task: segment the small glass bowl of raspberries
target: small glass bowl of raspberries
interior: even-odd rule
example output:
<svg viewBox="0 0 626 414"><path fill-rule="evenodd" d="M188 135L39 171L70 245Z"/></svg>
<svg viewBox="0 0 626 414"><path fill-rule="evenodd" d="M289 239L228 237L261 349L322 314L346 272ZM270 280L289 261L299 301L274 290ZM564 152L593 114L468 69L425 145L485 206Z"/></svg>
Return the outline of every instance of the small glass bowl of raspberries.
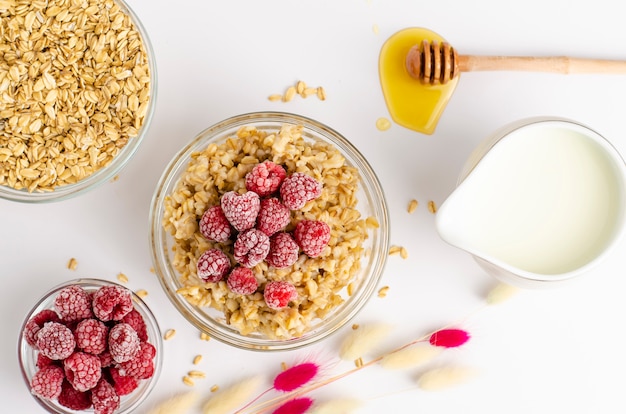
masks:
<svg viewBox="0 0 626 414"><path fill-rule="evenodd" d="M42 407L51 413L74 414L84 412L99 414L119 414L132 412L144 401L156 384L162 366L162 339L159 327L154 316L143 300L125 287L114 282L96 279L75 279L54 287L41 298L27 315L23 323L18 345L18 355L23 378L30 392Z"/></svg>
<svg viewBox="0 0 626 414"><path fill-rule="evenodd" d="M259 112L234 116L205 129L175 155L163 173L154 194L150 214L150 243L155 271L169 299L190 323L213 338L243 349L260 350L286 350L302 347L325 338L343 326L362 309L378 286L386 261L389 244L389 214L381 184L367 160L351 142L335 130L313 119L285 112Z"/></svg>

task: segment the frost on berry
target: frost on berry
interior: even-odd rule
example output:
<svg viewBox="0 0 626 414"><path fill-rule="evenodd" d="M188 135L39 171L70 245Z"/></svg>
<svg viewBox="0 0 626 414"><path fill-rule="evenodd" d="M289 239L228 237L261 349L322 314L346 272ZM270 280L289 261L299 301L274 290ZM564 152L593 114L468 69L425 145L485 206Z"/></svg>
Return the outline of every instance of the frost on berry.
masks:
<svg viewBox="0 0 626 414"><path fill-rule="evenodd" d="M199 222L199 231L206 239L222 243L227 241L230 237L232 233L232 229L230 223L226 217L220 205L216 205L209 208L204 212Z"/></svg>
<svg viewBox="0 0 626 414"><path fill-rule="evenodd" d="M135 357L140 350L140 341L137 333L130 325L123 323L118 323L110 329L108 342L109 346L109 350L114 361L118 363L125 362Z"/></svg>
<svg viewBox="0 0 626 414"><path fill-rule="evenodd" d="M322 191L322 184L312 177L303 173L294 173L284 180L280 188L280 194L284 205L293 210L301 209L306 203L320 196Z"/></svg>
<svg viewBox="0 0 626 414"><path fill-rule="evenodd" d="M140 312L134 309L123 317L120 322L128 324L136 331L140 341L147 341L148 339L147 327L145 322Z"/></svg>
<svg viewBox="0 0 626 414"><path fill-rule="evenodd" d="M30 346L36 347L36 336L37 332L41 329L46 322L59 322L60 320L56 312L50 309L44 309L32 317L25 325L23 333L25 339Z"/></svg>
<svg viewBox="0 0 626 414"><path fill-rule="evenodd" d="M156 350L154 346L147 342L141 342L139 352L135 357L128 361L119 364L118 367L120 375L133 377L137 379L149 379L154 373L154 369L155 369L153 360L156 354Z"/></svg>
<svg viewBox="0 0 626 414"><path fill-rule="evenodd" d="M93 316L91 302L89 293L80 286L78 285L71 285L62 289L57 295L54 302L54 308L62 320L69 322L79 321Z"/></svg>
<svg viewBox="0 0 626 414"><path fill-rule="evenodd" d="M112 384L118 396L123 396L129 394L137 388L139 384L138 380L133 377L129 376L124 376L120 375L119 370L111 366L108 370L109 375L112 381Z"/></svg>
<svg viewBox="0 0 626 414"><path fill-rule="evenodd" d="M105 380L101 379L91 393L91 398L94 410L94 414L112 414L120 407L120 398L115 391L114 387Z"/></svg>
<svg viewBox="0 0 626 414"><path fill-rule="evenodd" d="M264 292L264 298L268 307L275 310L279 310L288 306L289 302L296 299L298 295L294 285L285 281L271 281L266 284Z"/></svg>
<svg viewBox="0 0 626 414"><path fill-rule="evenodd" d="M221 249L213 248L206 251L198 258L197 265L197 274L199 278L208 283L215 283L220 281L230 270L231 265L228 257Z"/></svg>
<svg viewBox="0 0 626 414"><path fill-rule="evenodd" d="M230 290L235 293L242 295L248 295L253 293L257 290L258 284L257 280L253 273L251 269L244 267L236 267L230 274L227 280L227 284Z"/></svg>
<svg viewBox="0 0 626 414"><path fill-rule="evenodd" d="M260 207L260 199L258 194L252 191L248 191L241 195L233 190L224 194L221 198L221 207L226 218L235 229L240 232L254 227Z"/></svg>
<svg viewBox="0 0 626 414"><path fill-rule="evenodd" d="M62 391L62 384L65 377L63 370L61 367L54 365L50 365L39 370L32 376L30 383L31 393L39 397L46 399L56 399Z"/></svg>
<svg viewBox="0 0 626 414"><path fill-rule="evenodd" d="M328 225L322 221L310 220L302 220L297 225L294 231L294 236L296 241L305 254L306 254L310 257L315 257L319 256L327 245L330 239L330 229Z"/></svg>
<svg viewBox="0 0 626 414"><path fill-rule="evenodd" d="M76 352L64 360L63 364L66 378L76 390L84 392L91 389L96 386L101 377L101 364L98 356L82 352Z"/></svg>
<svg viewBox="0 0 626 414"><path fill-rule="evenodd" d="M271 236L275 233L285 228L290 223L290 210L276 198L268 198L261 201L259 213L257 217L256 228L260 230L267 235Z"/></svg>
<svg viewBox="0 0 626 414"><path fill-rule="evenodd" d="M270 238L270 249L266 259L268 264L276 268L285 268L294 264L297 260L299 256L299 247L298 245L290 233L277 233Z"/></svg>
<svg viewBox="0 0 626 414"><path fill-rule="evenodd" d="M269 237L261 231L256 229L249 229L239 234L234 244L233 256L238 263L245 267L253 267L265 259L269 251L270 245Z"/></svg>
<svg viewBox="0 0 626 414"><path fill-rule="evenodd" d="M96 317L102 321L119 321L134 308L130 291L120 286L112 285L107 285L99 288L93 295L93 310Z"/></svg>
<svg viewBox="0 0 626 414"><path fill-rule="evenodd" d="M246 190L252 191L263 197L270 195L278 190L282 182L286 176L286 172L283 167L270 161L264 161L264 162L256 165L245 177Z"/></svg>
<svg viewBox="0 0 626 414"><path fill-rule="evenodd" d="M61 360L70 356L74 351L76 345L74 336L71 330L63 324L56 322L46 322L36 335L36 346L43 355L53 360Z"/></svg>
<svg viewBox="0 0 626 414"><path fill-rule="evenodd" d="M77 390L67 381L63 381L61 392L57 400L59 404L67 408L78 411L85 410L91 407L91 394L89 391L83 392Z"/></svg>
<svg viewBox="0 0 626 414"><path fill-rule="evenodd" d="M105 351L107 347L107 341L109 328L102 322L96 319L91 318L89 319L85 319L79 322L74 330L74 334L76 342L76 346L83 351L92 354L97 355Z"/></svg>

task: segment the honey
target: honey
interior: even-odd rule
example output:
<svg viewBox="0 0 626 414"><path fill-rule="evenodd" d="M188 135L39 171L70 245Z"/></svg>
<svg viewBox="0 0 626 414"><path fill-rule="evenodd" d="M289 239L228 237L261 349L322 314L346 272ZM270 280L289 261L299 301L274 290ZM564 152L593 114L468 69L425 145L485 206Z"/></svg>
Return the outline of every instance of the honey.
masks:
<svg viewBox="0 0 626 414"><path fill-rule="evenodd" d="M392 120L399 125L412 130L429 135L434 133L437 123L454 91L459 80L458 76L443 85L424 84L410 76L406 67L406 57L410 49L424 40L446 42L441 36L427 29L421 28L408 28L395 33L386 41L381 49L379 60L379 77L385 101Z"/></svg>

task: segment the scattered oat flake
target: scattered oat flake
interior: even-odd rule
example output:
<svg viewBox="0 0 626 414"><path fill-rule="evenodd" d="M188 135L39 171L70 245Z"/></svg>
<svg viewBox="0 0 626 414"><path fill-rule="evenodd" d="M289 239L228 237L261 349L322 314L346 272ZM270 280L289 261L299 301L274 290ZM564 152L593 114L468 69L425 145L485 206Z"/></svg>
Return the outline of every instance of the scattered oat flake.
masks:
<svg viewBox="0 0 626 414"><path fill-rule="evenodd" d="M363 359L360 357L358 358L354 361L355 365L357 368L361 368L363 365Z"/></svg>
<svg viewBox="0 0 626 414"><path fill-rule="evenodd" d="M72 258L68 261L67 268L71 270L76 270L78 263L76 259L75 258Z"/></svg>
<svg viewBox="0 0 626 414"><path fill-rule="evenodd" d="M303 94L305 89L306 89L306 84L305 82L300 80L296 84L296 92L300 95L302 95Z"/></svg>
<svg viewBox="0 0 626 414"><path fill-rule="evenodd" d="M390 256L394 256L399 255L401 251L401 247L399 246L395 246L395 245L390 247L388 253Z"/></svg>
<svg viewBox="0 0 626 414"><path fill-rule="evenodd" d="M389 119L382 117L380 118L378 118L376 122L376 126L378 130L383 131L389 130L391 127L391 123Z"/></svg>
<svg viewBox="0 0 626 414"><path fill-rule="evenodd" d="M200 364L200 363L202 360L203 356L201 355L196 355L193 360L193 364L196 365Z"/></svg>
<svg viewBox="0 0 626 414"><path fill-rule="evenodd" d="M281 362L281 370L283 371L287 370L288 367L286 363L285 362Z"/></svg>
<svg viewBox="0 0 626 414"><path fill-rule="evenodd" d="M405 247L401 247L400 250L400 255L402 259L407 259L408 257L408 251Z"/></svg>
<svg viewBox="0 0 626 414"><path fill-rule="evenodd" d="M188 376L184 376L182 379L183 383L188 386L194 386L195 384L193 380Z"/></svg>
<svg viewBox="0 0 626 414"><path fill-rule="evenodd" d="M353 324L352 327L353 330L355 330L359 329L359 324Z"/></svg>
<svg viewBox="0 0 626 414"><path fill-rule="evenodd" d="M164 340L168 340L172 338L176 333L175 329L168 329L163 336Z"/></svg>
<svg viewBox="0 0 626 414"><path fill-rule="evenodd" d="M111 182L117 182L119 179L120 178L119 175L115 175L111 180Z"/></svg>
<svg viewBox="0 0 626 414"><path fill-rule="evenodd" d="M318 87L316 92L319 100L324 101L326 100L326 93L324 88L320 86L321 87Z"/></svg>
<svg viewBox="0 0 626 414"><path fill-rule="evenodd" d="M120 273L117 274L117 280L122 283L128 283L129 279L128 278L125 274L120 272Z"/></svg>
<svg viewBox="0 0 626 414"><path fill-rule="evenodd" d="M288 102L292 100L295 96L296 92L296 88L293 86L289 86L291 87L288 87L284 95L283 96L283 100L284 102Z"/></svg>
<svg viewBox="0 0 626 414"><path fill-rule="evenodd" d="M378 292L378 297L382 298L386 297L387 293L389 289L389 286L385 286L381 288L380 288Z"/></svg>
<svg viewBox="0 0 626 414"><path fill-rule="evenodd" d="M409 214L410 214L414 213L418 206L418 201L414 199L412 199L409 203L407 210Z"/></svg>
<svg viewBox="0 0 626 414"><path fill-rule="evenodd" d="M428 208L431 213L435 214L437 211L437 207L434 201L432 201L432 200L428 202Z"/></svg>
<svg viewBox="0 0 626 414"><path fill-rule="evenodd" d="M206 374L204 372L197 370L192 370L188 372L187 376L191 378L196 379L206 378Z"/></svg>
<svg viewBox="0 0 626 414"><path fill-rule="evenodd" d="M148 296L148 292L144 289L140 289L135 292L137 296L139 296L141 298L146 298L144 297Z"/></svg>
<svg viewBox="0 0 626 414"><path fill-rule="evenodd" d="M200 332L200 339L205 341L209 341L210 340L210 336L207 334L203 332Z"/></svg>
<svg viewBox="0 0 626 414"><path fill-rule="evenodd" d="M150 273L153 273L154 275L155 271L154 267L152 267L149 269Z"/></svg>
<svg viewBox="0 0 626 414"><path fill-rule="evenodd" d="M219 390L219 386L218 385L214 385L210 388L210 392L215 392Z"/></svg>
<svg viewBox="0 0 626 414"><path fill-rule="evenodd" d="M268 100L273 102L280 101L284 98L283 97L281 94L271 94L268 98Z"/></svg>

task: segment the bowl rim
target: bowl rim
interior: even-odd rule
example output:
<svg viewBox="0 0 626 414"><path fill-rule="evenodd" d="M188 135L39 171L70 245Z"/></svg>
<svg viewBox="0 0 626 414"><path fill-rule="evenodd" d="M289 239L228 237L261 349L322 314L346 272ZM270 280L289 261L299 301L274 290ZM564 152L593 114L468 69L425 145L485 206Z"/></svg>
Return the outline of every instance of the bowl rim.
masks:
<svg viewBox="0 0 626 414"><path fill-rule="evenodd" d="M387 260L386 252L389 245L389 214L387 201L378 177L368 162L358 149L340 133L328 126L308 117L288 112L272 111L258 111L245 113L227 118L204 129L173 156L159 179L151 201L149 219L149 238L151 255L155 272L169 300L180 313L197 329L222 342L241 349L257 351L278 351L298 349L324 339L347 324L365 305L372 295L382 277ZM277 130L281 124L301 125L321 138L329 141L339 149L350 163L355 163L361 174L362 190L366 192L370 206L379 222L379 229L370 237L379 243L378 249L380 254L374 255L368 283L364 283L357 301L350 307L343 307L337 315L333 314L329 319L337 322L312 335L310 330L300 337L283 340L277 340L244 336L234 331L230 334L197 316L192 310L199 308L190 304L177 293L171 284L177 284L177 272L170 273L167 267L168 250L170 246L163 243L168 234L163 228L161 223L163 214L162 203L179 179L171 174L183 164L188 162L187 156L210 136L225 139L240 127L253 124L257 126L271 123ZM376 202L372 202L371 196L376 197Z"/></svg>
<svg viewBox="0 0 626 414"><path fill-rule="evenodd" d="M139 17L127 3L126 0L112 0L117 3L124 12L129 15L139 34L145 47L150 73L150 97L143 124L138 134L127 142L109 164L101 168L90 175L74 183L57 186L51 191L29 192L24 189L18 190L5 185L0 185L0 199L24 203L47 203L60 201L72 198L85 193L100 186L114 177L128 164L138 150L149 130L153 120L157 101L158 78L155 54L148 33Z"/></svg>
<svg viewBox="0 0 626 414"><path fill-rule="evenodd" d="M136 396L134 401L122 411L115 411L120 414L129 413L133 411L147 399L156 386L162 370L163 360L163 344L162 333L156 317L144 300L129 288L114 281L94 278L75 278L55 285L43 293L25 316L18 333L17 350L19 368L26 386L30 388L30 380L32 376L26 369L24 361L29 358L28 353L35 352L25 339L23 334L27 322L35 315L38 310L49 309L49 307L41 308L43 304L50 300L52 295L71 285L92 286L100 287L105 286L118 286L130 292L134 306L143 315L148 329L148 334L151 339L151 344L156 348L156 354L154 360L154 372L152 377L142 381L147 383L141 395ZM92 409L77 411L61 406L56 402L44 400L34 395L32 396L45 411L61 414L88 413L93 411ZM121 402L126 398L133 397L132 393L126 396L121 396Z"/></svg>

